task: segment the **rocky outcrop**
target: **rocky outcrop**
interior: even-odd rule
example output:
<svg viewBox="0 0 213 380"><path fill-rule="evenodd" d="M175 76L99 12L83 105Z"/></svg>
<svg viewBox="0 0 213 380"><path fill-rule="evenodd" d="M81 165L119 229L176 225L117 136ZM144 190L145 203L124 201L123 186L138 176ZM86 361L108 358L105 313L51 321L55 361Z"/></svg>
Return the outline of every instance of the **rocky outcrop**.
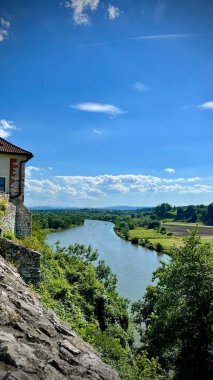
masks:
<svg viewBox="0 0 213 380"><path fill-rule="evenodd" d="M69 326L59 320L53 312L44 308L37 297L24 282L14 268L0 256L0 380L63 380L67 379L74 380L119 380L117 373L107 365L103 363L96 351L88 344L83 341L77 334L70 330Z"/></svg>

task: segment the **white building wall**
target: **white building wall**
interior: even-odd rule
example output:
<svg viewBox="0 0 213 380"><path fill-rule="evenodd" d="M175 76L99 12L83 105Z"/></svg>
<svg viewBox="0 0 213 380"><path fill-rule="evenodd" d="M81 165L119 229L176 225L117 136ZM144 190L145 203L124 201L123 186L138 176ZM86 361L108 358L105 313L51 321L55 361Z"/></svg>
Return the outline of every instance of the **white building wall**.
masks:
<svg viewBox="0 0 213 380"><path fill-rule="evenodd" d="M10 156L6 155L0 155L0 177L5 177L6 179L6 193L9 193L9 185L10 167Z"/></svg>

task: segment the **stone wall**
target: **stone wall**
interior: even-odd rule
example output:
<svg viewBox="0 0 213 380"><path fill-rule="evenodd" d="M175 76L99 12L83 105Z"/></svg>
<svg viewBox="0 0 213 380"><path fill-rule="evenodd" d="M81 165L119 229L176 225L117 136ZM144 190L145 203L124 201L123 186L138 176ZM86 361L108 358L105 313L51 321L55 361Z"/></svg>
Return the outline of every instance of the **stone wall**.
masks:
<svg viewBox="0 0 213 380"><path fill-rule="evenodd" d="M9 195L4 193L0 193L0 199L3 199L8 201L8 207L6 215L3 216L0 224L0 228L4 231L10 231L14 233L17 237L22 239L28 236L31 236L32 230L32 215L31 213L25 206L15 202L8 199L10 199Z"/></svg>
<svg viewBox="0 0 213 380"><path fill-rule="evenodd" d="M17 206L16 209L16 217L15 230L15 234L17 237L22 239L26 237L31 235L32 231L32 215L30 211L24 206Z"/></svg>
<svg viewBox="0 0 213 380"><path fill-rule="evenodd" d="M0 199L2 199L8 201L8 206L6 214L2 217L0 225L0 228L4 231L10 231L14 233L15 233L15 229L16 211L16 206L13 204L9 202L9 195L4 193L1 193L0 195Z"/></svg>
<svg viewBox="0 0 213 380"><path fill-rule="evenodd" d="M10 173L9 190L10 196L12 201L17 205L21 204L21 206L24 202L24 193L25 173L25 164L26 158L22 157L18 158L11 158L10 161Z"/></svg>
<svg viewBox="0 0 213 380"><path fill-rule="evenodd" d="M0 238L0 255L13 264L14 264L17 270L26 283L36 283L40 281L40 253L38 252L22 246L7 239Z"/></svg>
<svg viewBox="0 0 213 380"><path fill-rule="evenodd" d="M3 231L10 231L13 233L15 233L15 228L16 210L16 206L11 203L8 203L8 210L6 215L2 217L2 222L0 228L2 228Z"/></svg>

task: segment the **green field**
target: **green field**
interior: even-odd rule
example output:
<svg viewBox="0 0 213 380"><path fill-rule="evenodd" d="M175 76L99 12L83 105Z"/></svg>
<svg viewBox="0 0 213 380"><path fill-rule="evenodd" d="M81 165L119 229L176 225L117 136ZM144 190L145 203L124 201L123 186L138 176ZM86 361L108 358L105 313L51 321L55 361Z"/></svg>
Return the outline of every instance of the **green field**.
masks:
<svg viewBox="0 0 213 380"><path fill-rule="evenodd" d="M163 247L163 252L168 253L170 252L171 248L175 246L178 247L182 246L184 244L183 237L188 235L191 230L197 229L200 235L202 240L206 242L210 242L213 247L213 227L203 226L199 226L199 228L195 225L184 223L169 223L165 223L161 226L165 226L168 232L173 233L173 235L169 236L166 234L162 234L156 230L152 229L147 229L143 227L128 231L129 241L135 238L139 239L139 244L149 247L150 242L155 250L158 243Z"/></svg>

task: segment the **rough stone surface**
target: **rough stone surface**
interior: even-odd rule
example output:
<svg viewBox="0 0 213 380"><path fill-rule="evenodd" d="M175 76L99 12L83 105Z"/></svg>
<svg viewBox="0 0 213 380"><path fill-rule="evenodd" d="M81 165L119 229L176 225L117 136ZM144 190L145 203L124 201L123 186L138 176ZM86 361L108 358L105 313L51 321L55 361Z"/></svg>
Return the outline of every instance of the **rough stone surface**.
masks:
<svg viewBox="0 0 213 380"><path fill-rule="evenodd" d="M1 199L8 201L8 207L6 215L2 217L1 224L1 226L0 226L3 231L10 231L14 233L15 233L15 229L16 211L16 207L13 203L9 202L9 195L4 193L1 193L0 196Z"/></svg>
<svg viewBox="0 0 213 380"><path fill-rule="evenodd" d="M30 211L24 206L23 205L21 206L17 206L16 211L15 230L15 234L17 237L22 239L26 237L31 235L32 231L32 215Z"/></svg>
<svg viewBox="0 0 213 380"><path fill-rule="evenodd" d="M32 214L23 204L23 194L20 202L20 198L11 198L8 194L4 193L0 193L0 198L5 199L8 201L8 207L7 212L5 216L4 215L1 222L1 226L0 226L3 231L10 231L14 233L17 237L23 239L26 237L31 235L32 231Z"/></svg>
<svg viewBox="0 0 213 380"><path fill-rule="evenodd" d="M39 282L40 278L40 253L31 249L27 248L12 241L4 238L0 238L0 255L4 257L7 260L12 263L16 266L18 272L24 280L28 283L35 283Z"/></svg>
<svg viewBox="0 0 213 380"><path fill-rule="evenodd" d="M60 321L53 312L44 308L41 304L38 299L17 273L13 267L0 256L0 380L63 380L67 379L74 380L119 380L117 373L107 365L103 363L101 359L94 349L88 344L83 341L78 335L71 331L68 325Z"/></svg>

